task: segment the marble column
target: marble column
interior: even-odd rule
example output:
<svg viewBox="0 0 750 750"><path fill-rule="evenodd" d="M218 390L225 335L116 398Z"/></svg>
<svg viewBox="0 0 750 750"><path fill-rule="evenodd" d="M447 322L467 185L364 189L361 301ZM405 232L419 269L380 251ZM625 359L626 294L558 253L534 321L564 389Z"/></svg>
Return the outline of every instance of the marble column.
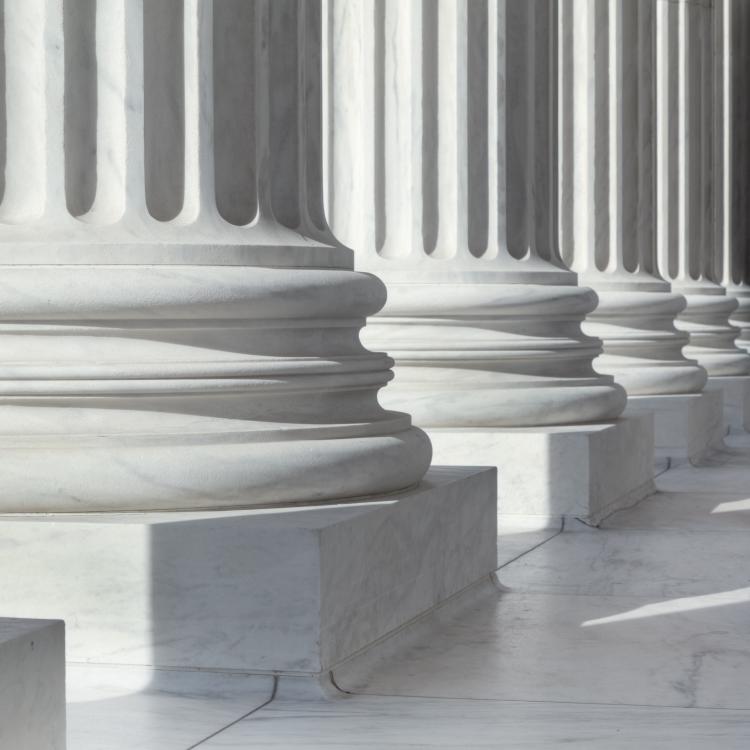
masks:
<svg viewBox="0 0 750 750"><path fill-rule="evenodd" d="M604 351L594 364L599 371L612 374L631 396L701 392L708 376L703 368L681 353L689 335L675 328L675 316L686 308L685 297L670 291L670 284L658 273L656 257L655 186L655 0L564 0L560 7L560 247L565 262L578 273L581 283L594 288L599 298L598 308L587 317L583 331L602 338Z"/></svg>
<svg viewBox="0 0 750 750"><path fill-rule="evenodd" d="M750 373L750 356L734 344L739 332L728 321L738 302L721 287L721 247L717 245L715 231L715 189L720 176L715 172L714 23L714 0L657 0L657 223L658 266L662 275L671 281L673 289L685 295L688 307L677 317L677 327L690 335L690 341L684 350L686 356L697 359L710 376L736 376Z"/></svg>
<svg viewBox="0 0 750 750"><path fill-rule="evenodd" d="M716 61L717 65L715 89L717 99L716 114L716 243L720 249L721 281L728 295L737 299L738 307L729 321L741 331L735 344L746 351L750 351L750 135L747 124L750 118L750 6L742 0L719 0L716 4Z"/></svg>
<svg viewBox="0 0 750 750"><path fill-rule="evenodd" d="M580 324L596 303L592 290L576 286L576 276L562 266L557 252L555 114L555 5L544 0L475 2L444 0L428 3L399 0L333 0L330 35L333 40L330 131L329 219L336 237L355 250L357 267L375 272L388 283L388 302L378 318L371 322L365 339L374 349L386 348L396 360L396 384L383 397L387 404L410 410L416 422L426 427L550 425L615 418L624 408L624 394L611 377L594 372L591 361L600 353L600 341L581 332Z"/></svg>
<svg viewBox="0 0 750 750"><path fill-rule="evenodd" d="M614 421L623 410L627 396L611 376L597 372L591 364L601 352L600 340L581 331L582 320L596 307L596 295L563 266L558 249L557 197L557 4L546 0L441 0L425 3L414 0L330 0L328 29L330 57L328 110L327 213L335 235L355 251L355 266L377 273L388 286L388 302L368 326L365 341L371 348L388 350L396 361L394 386L382 395L386 406L409 410L417 424L429 430L438 462L492 462L500 469L501 510L528 502L527 512L542 514L560 509L556 492L565 494L560 476L572 467L547 468L538 472L544 487L523 489L522 469L530 475L550 457L524 445L520 430L549 446L552 427ZM590 512L588 488L582 492L585 516Z"/></svg>
<svg viewBox="0 0 750 750"><path fill-rule="evenodd" d="M750 6L743 0L716 0L714 13L715 65L714 93L715 171L714 195L715 243L718 264L717 275L728 296L738 302L729 322L740 331L735 343L742 350L750 354L750 265L748 255L750 251L750 191L747 184L750 179L750 153L748 149L750 106L748 102L748 75L750 68ZM725 401L725 420L730 429L737 431L750 430L750 378L742 374L734 377L724 376L712 380L723 386Z"/></svg>
<svg viewBox="0 0 750 750"><path fill-rule="evenodd" d="M429 439L405 415L380 408L376 394L391 378L391 359L361 346L358 332L385 300L385 287L371 275L352 271L352 252L334 241L324 220L321 172L321 3L286 0L164 0L156 4L139 0L6 0L3 9L2 201L0 205L0 397L3 512L214 508L328 500L401 490L419 481L430 462Z"/></svg>

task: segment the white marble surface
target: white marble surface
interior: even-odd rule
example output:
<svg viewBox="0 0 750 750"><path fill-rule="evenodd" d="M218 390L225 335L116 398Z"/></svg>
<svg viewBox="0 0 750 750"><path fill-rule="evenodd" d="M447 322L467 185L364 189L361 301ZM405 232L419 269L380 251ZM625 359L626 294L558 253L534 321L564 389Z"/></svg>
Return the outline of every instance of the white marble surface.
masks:
<svg viewBox="0 0 750 750"><path fill-rule="evenodd" d="M38 620L0 618L0 747L4 750L66 750L65 688L65 628L63 622Z"/></svg>
<svg viewBox="0 0 750 750"><path fill-rule="evenodd" d="M690 602L662 597L519 593L503 593L494 600L476 604L472 611L453 621L437 621L431 630L425 623L421 643L398 654L365 682L350 682L344 672L335 675L338 686L360 693L411 696L667 706L750 709L750 649L746 640L750 619L750 589L744 587L734 599L704 602L698 596L692 608ZM675 610L648 609L666 600ZM718 593L727 592L728 586L717 586Z"/></svg>
<svg viewBox="0 0 750 750"><path fill-rule="evenodd" d="M650 530L656 526L661 530L725 531L729 532L750 530L750 492L717 494L705 489L699 492L687 491L661 491L644 502L629 510L618 513L607 519L603 525L608 528Z"/></svg>
<svg viewBox="0 0 750 750"><path fill-rule="evenodd" d="M223 715L217 703L181 703L181 697L148 690L133 700L101 702L102 745L89 732L81 750L132 750L107 727L128 725L126 737L146 737L138 723L152 721L164 738L193 734L197 743L215 719L229 723L202 747L231 750L259 747L322 750L328 747L405 750L409 747L481 748L570 746L629 750L634 747L692 750L745 748L750 740L750 652L746 639L750 621L750 592L746 572L750 508L747 493L726 491L723 477L750 486L750 435L731 435L726 449L712 456L710 467L681 466L664 473L658 483L678 481L684 489L664 491L610 517L602 529L572 533L503 524L500 530L500 561L506 561L498 574L505 591L486 585L401 632L363 664L347 663L333 671L336 684L361 693L323 702L282 684L273 701L231 726L235 703ZM85 717L97 704L85 702L74 708L73 726L85 727ZM185 705L207 705L203 721L198 711L186 718ZM265 695L269 683L262 683L254 704ZM170 748L165 742L143 750Z"/></svg>
<svg viewBox="0 0 750 750"><path fill-rule="evenodd" d="M507 591L474 603L458 618L435 616L423 624L419 637L366 676L339 670L337 684L367 694L432 697L616 704L749 710L750 656L746 635L750 622L750 593L745 562L750 541L750 501L747 494L735 491L741 482L750 487L750 435L730 438L730 447L713 455L712 466L681 466L665 473L657 483L681 487L660 493L610 517L600 531L557 534L504 567L497 574ZM735 728L728 733L728 742L737 736Z"/></svg>
<svg viewBox="0 0 750 750"><path fill-rule="evenodd" d="M738 432L731 433L725 437L722 449L722 453L726 454L730 456L745 457L750 457L750 432Z"/></svg>
<svg viewBox="0 0 750 750"><path fill-rule="evenodd" d="M708 380L709 387L720 387L723 392L724 416L724 424L731 432L743 432L750 429L750 376L733 376L713 377Z"/></svg>
<svg viewBox="0 0 750 750"><path fill-rule="evenodd" d="M630 418L590 425L574 425L511 429L488 428L429 429L436 462L475 463L498 466L498 510L501 523L512 523L514 519L543 522L546 518L551 526L558 526L561 518L580 518L593 525L616 510L633 504L653 490L653 429L650 415L639 414Z"/></svg>
<svg viewBox="0 0 750 750"><path fill-rule="evenodd" d="M270 676L177 671L153 672L145 668L93 666L69 664L67 677L68 691L68 750L184 750L256 709L271 699L275 680Z"/></svg>
<svg viewBox="0 0 750 750"><path fill-rule="evenodd" d="M647 523L638 523L635 529L629 527L639 515L636 509L616 514L605 522L606 529L617 529L619 533L560 534L498 572L501 582L515 592L568 595L653 597L666 600L742 589L750 584L745 563L750 542L750 503L744 512L744 522L710 531L696 519L668 533L646 533ZM638 509L656 505L663 506L648 517L648 523L664 532L670 529L669 524L661 525L659 515L665 516L663 504L658 496L641 502ZM680 560L679 568L672 572L674 560ZM717 556L714 551L720 546L723 554ZM675 508L675 516L681 515L680 508ZM696 538L696 530L704 532Z"/></svg>
<svg viewBox="0 0 750 750"><path fill-rule="evenodd" d="M629 398L625 415L632 415L647 412L654 414L654 445L657 459L670 458L674 464L690 460L700 460L710 451L720 445L725 434L723 412L723 391L719 389L707 389L700 393L658 396L636 396Z"/></svg>
<svg viewBox="0 0 750 750"><path fill-rule="evenodd" d="M498 568L502 567L523 555L528 554L530 550L544 543L562 531L561 527L532 530L528 530L521 528L510 528L499 523L498 546Z"/></svg>
<svg viewBox="0 0 750 750"><path fill-rule="evenodd" d="M68 658L74 661L219 669L320 673L491 573L496 566L496 480L493 468L435 467L418 487L403 493L374 498L366 502L281 509L192 513L97 514L0 517L0 613L64 618L68 624Z"/></svg>
<svg viewBox="0 0 750 750"><path fill-rule="evenodd" d="M207 750L248 750L255 747L303 750L328 750L332 748L364 750L406 750L440 748L459 750L495 750L499 748L541 750L553 747L594 748L598 750L630 750L637 747L664 750L705 750L710 747L719 747L723 750L745 750L750 740L750 723L744 711L581 705L558 703L537 703L425 698L398 698L382 696L357 696L329 704L275 702L255 716L226 730L202 746Z"/></svg>
<svg viewBox="0 0 750 750"><path fill-rule="evenodd" d="M722 465L713 464L696 466L687 464L677 467L661 476L658 480L658 488L665 492L676 492L692 494L713 495L717 503L725 496L730 496L734 499L740 499L743 494L746 498L749 491L748 476L746 468L733 462ZM716 486L720 482L721 490L717 493Z"/></svg>

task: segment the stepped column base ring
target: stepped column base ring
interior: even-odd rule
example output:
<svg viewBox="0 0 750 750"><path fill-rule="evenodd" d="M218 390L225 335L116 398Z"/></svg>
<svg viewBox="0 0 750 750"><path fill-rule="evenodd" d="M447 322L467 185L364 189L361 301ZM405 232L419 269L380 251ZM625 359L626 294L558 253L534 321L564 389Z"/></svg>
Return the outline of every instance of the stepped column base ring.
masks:
<svg viewBox="0 0 750 750"><path fill-rule="evenodd" d="M737 299L720 294L686 294L687 308L677 318L676 327L690 335L690 341L684 350L686 356L696 359L706 370L710 376L730 376L750 374L750 355L745 351L734 344L740 333L729 321L730 317L738 307Z"/></svg>
<svg viewBox="0 0 750 750"><path fill-rule="evenodd" d="M8 266L3 269L4 292L0 301L0 450L2 454L0 513L205 509L329 501L399 491L418 483L430 464L431 452L428 436L412 426L408 415L386 411L378 404L377 393L391 378L389 357L363 348L358 335L366 317L383 305L384 288L373 276L342 269L286 269L240 266Z"/></svg>
<svg viewBox="0 0 750 750"><path fill-rule="evenodd" d="M597 374L591 363L601 351L600 341L581 332L581 321L596 306L596 296L590 289L573 286L557 286L518 284L485 284L395 283L389 286L389 297L384 310L370 321L363 337L369 349L387 349L396 362L394 383L382 396L386 407L410 411L415 423L423 427L520 427L591 422L616 418L623 411L626 399L624 390L610 376Z"/></svg>
<svg viewBox="0 0 750 750"><path fill-rule="evenodd" d="M599 306L587 318L582 329L590 335L602 338L603 354L594 362L597 370L611 375L623 386L630 396L684 394L701 392L707 381L707 372L693 359L689 359L682 353L689 340L688 333L675 329L675 317L686 307L686 299L681 295L667 292L645 291L599 291Z"/></svg>

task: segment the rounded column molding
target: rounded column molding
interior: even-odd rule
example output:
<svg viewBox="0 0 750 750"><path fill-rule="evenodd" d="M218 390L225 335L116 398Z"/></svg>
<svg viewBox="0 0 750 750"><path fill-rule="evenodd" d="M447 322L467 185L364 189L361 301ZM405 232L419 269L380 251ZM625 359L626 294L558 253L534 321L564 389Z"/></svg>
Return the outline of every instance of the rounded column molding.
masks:
<svg viewBox="0 0 750 750"><path fill-rule="evenodd" d="M685 309L687 302L684 296L670 292L644 291L601 291L596 309L587 319L584 327L587 332L600 338L604 343L604 352L595 362L596 369L613 374L630 396L698 393L702 390L707 380L707 374L704 368L698 365L694 355L683 348L688 344L689 334L675 328L675 317Z"/></svg>
<svg viewBox="0 0 750 750"><path fill-rule="evenodd" d="M416 423L429 427L522 427L589 422L618 413L624 408L625 394L592 369L592 361L602 349L598 339L582 335L579 324L597 303L593 291L571 286L511 284L442 284L413 282L389 284L389 299L383 312L368 326L366 341L372 349L387 345L397 364L397 386L389 391L387 403L392 408L408 408Z"/></svg>
<svg viewBox="0 0 750 750"><path fill-rule="evenodd" d="M750 359L747 353L735 345L740 331L728 321L738 307L738 300L726 295L724 291L712 286L698 287L699 291L693 294L690 285L679 287L684 291L687 304L686 308L679 316L677 324L680 329L689 335L689 341L684 350L685 354L700 361L711 376L745 375L750 373Z"/></svg>
<svg viewBox="0 0 750 750"><path fill-rule="evenodd" d="M741 288L728 288L727 293L737 301L737 307L730 317L730 321L731 325L738 329L739 333L735 341L735 345L750 354L750 289L744 286Z"/></svg>

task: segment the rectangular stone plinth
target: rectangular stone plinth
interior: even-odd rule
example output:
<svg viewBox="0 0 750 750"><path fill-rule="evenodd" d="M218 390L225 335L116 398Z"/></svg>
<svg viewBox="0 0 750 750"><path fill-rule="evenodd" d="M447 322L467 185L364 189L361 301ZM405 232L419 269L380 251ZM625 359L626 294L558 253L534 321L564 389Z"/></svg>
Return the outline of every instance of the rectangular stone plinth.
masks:
<svg viewBox="0 0 750 750"><path fill-rule="evenodd" d="M14 612L28 616L65 618L68 629L68 659L76 661L175 667L317 674L359 651L492 572L496 565L496 478L494 469L432 468L417 489L356 503L245 511L59 515L0 517L0 615Z"/></svg>
<svg viewBox="0 0 750 750"><path fill-rule="evenodd" d="M725 431L730 431L734 433L741 433L750 430L750 376L726 376L722 377L710 377L708 381L709 388L723 390L723 402L724 424Z"/></svg>
<svg viewBox="0 0 750 750"><path fill-rule="evenodd" d="M702 393L696 394L653 396L638 396L629 398L626 415L652 413L654 418L655 454L656 458L668 458L673 464L689 460L697 461L714 449L720 447L725 433L723 422L723 390L714 388L706 388Z"/></svg>
<svg viewBox="0 0 750 750"><path fill-rule="evenodd" d="M649 414L598 424L507 429L491 428L439 429L429 430L434 452L434 460L439 463L486 463L498 467L498 505L501 522L532 526L558 525L561 518L580 519L589 524L595 524L614 511L637 502L653 490L653 424Z"/></svg>
<svg viewBox="0 0 750 750"><path fill-rule="evenodd" d="M0 619L0 747L4 750L64 750L66 745L65 698L65 628L63 622L25 619ZM19 566L23 564L23 555L16 552Z"/></svg>

